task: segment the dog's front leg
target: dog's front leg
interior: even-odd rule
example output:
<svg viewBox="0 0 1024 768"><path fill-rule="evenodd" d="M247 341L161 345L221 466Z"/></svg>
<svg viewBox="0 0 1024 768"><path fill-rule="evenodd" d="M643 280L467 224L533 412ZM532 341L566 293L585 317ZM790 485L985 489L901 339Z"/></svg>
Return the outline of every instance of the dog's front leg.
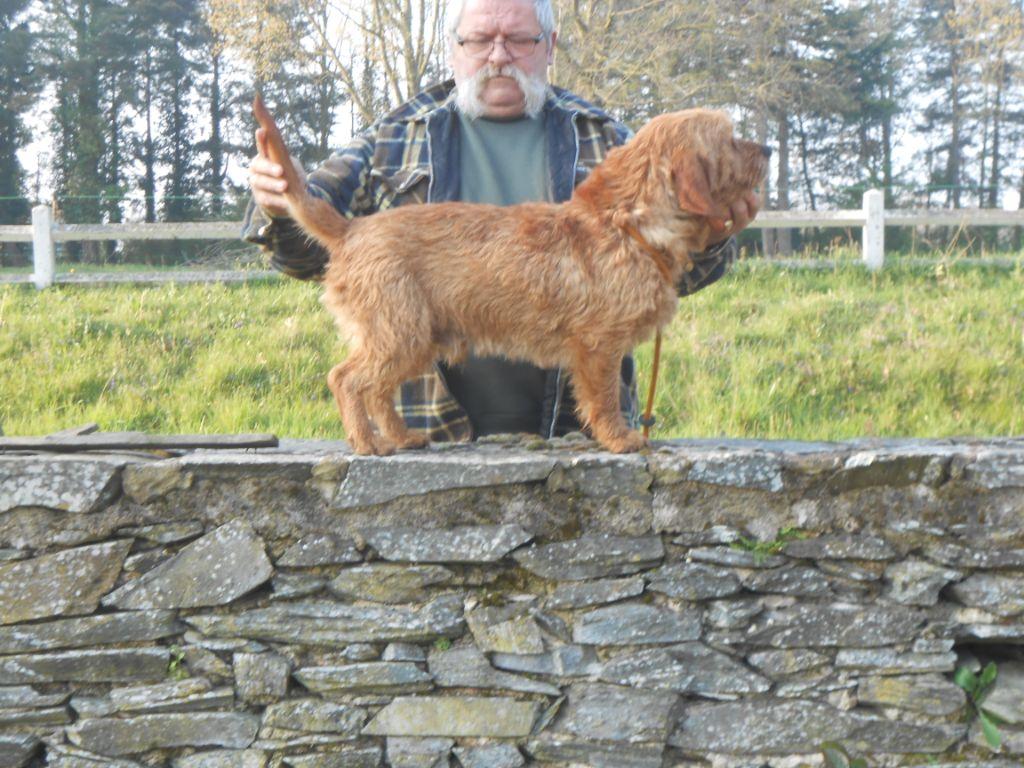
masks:
<svg viewBox="0 0 1024 768"><path fill-rule="evenodd" d="M581 347L574 356L571 371L572 382L581 422L588 426L596 440L605 448L616 453L636 452L648 446L648 441L638 432L629 428L620 410L619 401L619 360L610 355L593 352Z"/></svg>
<svg viewBox="0 0 1024 768"><path fill-rule="evenodd" d="M363 358L357 353L353 353L348 359L332 368L327 378L329 387L333 394L352 449L357 453L363 455L389 455L395 453L395 444L383 437L374 434L368 415L364 398L367 387L364 383L365 376L360 367Z"/></svg>

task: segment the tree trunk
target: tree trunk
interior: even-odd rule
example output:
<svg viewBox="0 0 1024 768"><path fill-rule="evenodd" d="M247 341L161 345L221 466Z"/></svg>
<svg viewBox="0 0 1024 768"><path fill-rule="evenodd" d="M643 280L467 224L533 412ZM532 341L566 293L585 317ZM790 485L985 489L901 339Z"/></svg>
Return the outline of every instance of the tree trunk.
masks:
<svg viewBox="0 0 1024 768"><path fill-rule="evenodd" d="M221 53L213 53L212 58L212 78L210 100L211 137L209 146L210 168L207 185L210 196L210 212L214 218L219 218L223 207L224 172L223 167L223 142L221 133L222 111L220 84L220 71Z"/></svg>
<svg viewBox="0 0 1024 768"><path fill-rule="evenodd" d="M816 203L816 198L810 172L808 157L807 135L803 123L803 119L801 115L798 119L801 157L802 176L805 188L807 192L809 204L811 210L817 210Z"/></svg>
<svg viewBox="0 0 1024 768"><path fill-rule="evenodd" d="M145 132L143 154L144 174L142 182L142 186L145 198L145 222L150 223L156 222L156 212L155 199L156 189L155 168L156 162L152 120L153 106L153 66L151 49L147 49L145 56L144 91Z"/></svg>
<svg viewBox="0 0 1024 768"><path fill-rule="evenodd" d="M882 168L885 208L890 209L895 207L895 199L893 187L892 140L892 112L887 110L881 122L882 134ZM895 103L894 84L891 80L887 85L887 97L890 104Z"/></svg>
<svg viewBox="0 0 1024 768"><path fill-rule="evenodd" d="M766 109L761 106L756 117L756 134L758 143L767 144L768 134L768 122ZM768 257L774 256L776 251L776 240L775 236L776 230L772 229L762 229L762 240L763 256ZM760 191L763 207L767 209L774 209L770 198L770 174L766 174Z"/></svg>
<svg viewBox="0 0 1024 768"><path fill-rule="evenodd" d="M951 73L950 90L951 117L950 144L947 161L946 179L950 187L947 197L953 208L959 208L961 204L960 193L961 161L961 124L962 118L960 104L959 71L959 59L956 50L950 50L950 69Z"/></svg>
<svg viewBox="0 0 1024 768"><path fill-rule="evenodd" d="M779 165L778 176L778 210L790 210L789 149L789 116L784 113L778 118L778 161ZM777 230L777 247L779 255L789 256L793 253L792 238L793 230L786 228Z"/></svg>
<svg viewBox="0 0 1024 768"><path fill-rule="evenodd" d="M1000 150L1003 93L1005 82L1004 70L1000 66L1000 73L996 80L995 104L993 110L992 144L991 155L990 186L988 198L988 208L998 208L999 202L998 195L1002 172Z"/></svg>

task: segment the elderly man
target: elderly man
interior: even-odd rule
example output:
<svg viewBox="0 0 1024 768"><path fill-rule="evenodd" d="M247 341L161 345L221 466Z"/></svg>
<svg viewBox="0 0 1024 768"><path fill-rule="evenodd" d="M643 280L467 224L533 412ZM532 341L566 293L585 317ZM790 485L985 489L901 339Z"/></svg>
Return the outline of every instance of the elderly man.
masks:
<svg viewBox="0 0 1024 768"><path fill-rule="evenodd" d="M629 130L599 109L567 91L547 85L547 69L552 62L557 34L550 0L453 0L448 12L449 52L454 79L419 93L348 144L306 179L347 216L365 215L397 205L455 200L506 205L529 201L563 202L611 148L628 140ZM433 441L466 440L492 433L527 432L549 437L579 429L563 372L540 370L526 363L471 355L459 365L436 364L431 372L402 386L398 409L411 429L425 432ZM299 279L320 279L328 258L323 249L309 243L288 218L281 168L267 159L264 132L256 131L257 154L249 166L253 199L246 216L244 237L271 250L273 267ZM735 253L735 242L729 235L746 226L757 214L758 200L752 195L731 204L732 215L722 241L695 257L696 269L686 277L679 294L691 293L722 277ZM631 425L638 416L633 360L622 361L621 406Z"/></svg>

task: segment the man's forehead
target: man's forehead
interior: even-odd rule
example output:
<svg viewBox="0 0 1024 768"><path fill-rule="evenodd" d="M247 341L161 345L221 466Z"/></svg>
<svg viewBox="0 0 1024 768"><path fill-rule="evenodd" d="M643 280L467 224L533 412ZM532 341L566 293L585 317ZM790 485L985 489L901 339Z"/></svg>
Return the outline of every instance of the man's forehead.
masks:
<svg viewBox="0 0 1024 768"><path fill-rule="evenodd" d="M533 32L540 31L533 0L465 0L458 27L464 31L492 31L507 30Z"/></svg>

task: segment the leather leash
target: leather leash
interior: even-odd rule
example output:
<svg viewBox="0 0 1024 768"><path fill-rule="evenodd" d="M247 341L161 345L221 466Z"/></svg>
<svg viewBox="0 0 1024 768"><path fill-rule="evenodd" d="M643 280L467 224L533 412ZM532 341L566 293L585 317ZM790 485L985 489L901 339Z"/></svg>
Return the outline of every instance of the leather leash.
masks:
<svg viewBox="0 0 1024 768"><path fill-rule="evenodd" d="M645 438L649 437L651 428L657 420L652 413L660 362L661 343L662 339L660 330L658 330L655 337L651 376L648 392L646 408L640 419L640 423L643 427L643 434ZM622 224L622 228L652 259L667 283L672 284L671 269L663 253L649 244L632 224Z"/></svg>

